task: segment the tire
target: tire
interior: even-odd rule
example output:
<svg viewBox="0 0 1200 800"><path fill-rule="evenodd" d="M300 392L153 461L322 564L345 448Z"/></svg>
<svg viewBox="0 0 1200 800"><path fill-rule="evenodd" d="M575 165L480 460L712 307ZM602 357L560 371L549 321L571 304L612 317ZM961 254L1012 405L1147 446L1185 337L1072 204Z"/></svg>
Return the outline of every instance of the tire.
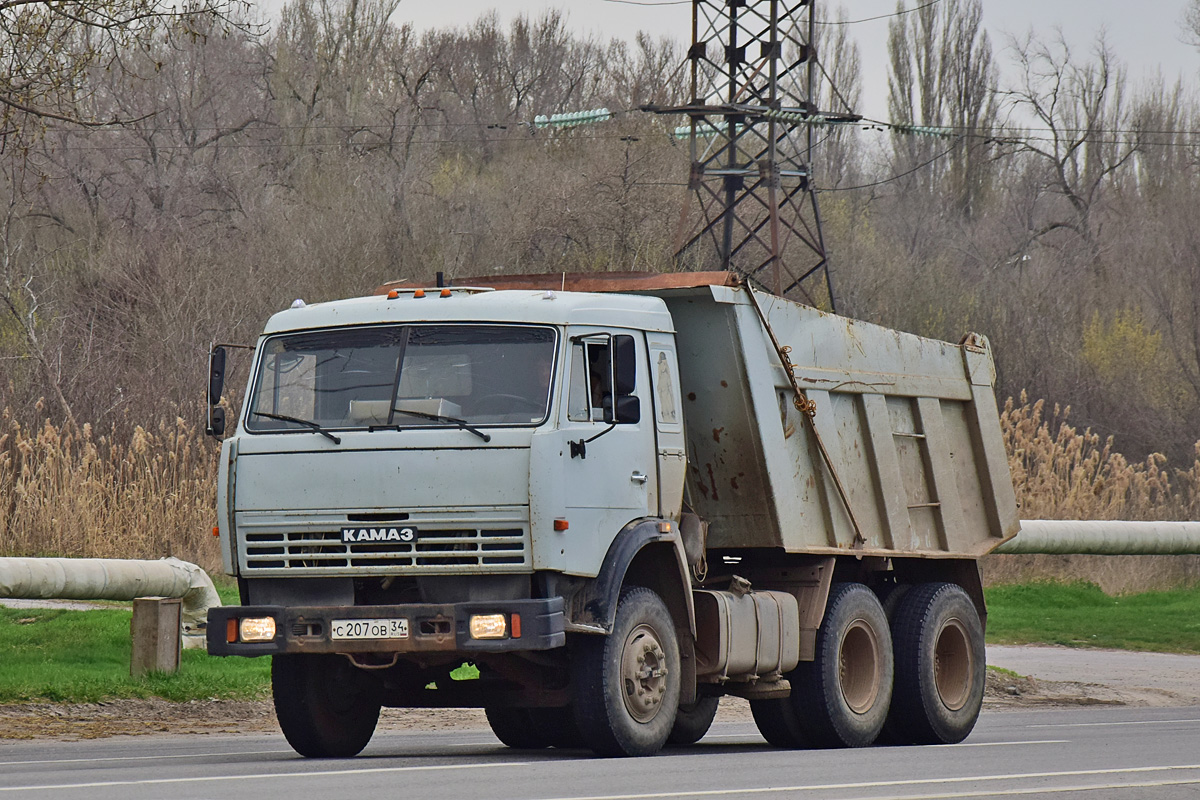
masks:
<svg viewBox="0 0 1200 800"><path fill-rule="evenodd" d="M886 586L878 594L890 626L895 614L896 609L903 598L912 587L910 584L891 584Z"/></svg>
<svg viewBox="0 0 1200 800"><path fill-rule="evenodd" d="M887 725L888 740L908 744L949 744L963 741L973 728L981 711L986 677L986 661L983 628L974 604L962 588L952 583L929 583L916 586L898 604L892 626L895 660L895 693Z"/></svg>
<svg viewBox="0 0 1200 800"><path fill-rule="evenodd" d="M887 718L892 696L893 670L892 642L885 612L877 596L862 583L834 584L830 593L824 618L817 633L815 661L801 663L788 677L792 685L791 699L801 739L809 746L821 748L869 746L878 738Z"/></svg>
<svg viewBox="0 0 1200 800"><path fill-rule="evenodd" d="M680 705L677 711L674 724L668 737L668 743L674 745L691 745L703 738L711 726L717 712L719 704L719 696L700 696L693 704L686 706Z"/></svg>
<svg viewBox="0 0 1200 800"><path fill-rule="evenodd" d="M271 673L274 705L278 722L287 741L298 754L311 758L341 758L355 756L368 744L376 727L381 705L378 693L364 674L340 654L288 654L273 656Z"/></svg>
<svg viewBox="0 0 1200 800"><path fill-rule="evenodd" d="M502 743L511 748L518 749L573 748L582 747L582 737L577 728L570 708L527 708L485 707L485 714L492 731Z"/></svg>
<svg viewBox="0 0 1200 800"><path fill-rule="evenodd" d="M779 748L794 749L808 747L798 721L791 696L779 699L750 700L750 705L755 724L768 743Z"/></svg>
<svg viewBox="0 0 1200 800"><path fill-rule="evenodd" d="M549 746L561 749L577 749L585 747L583 737L576 723L572 706L554 707L533 708L529 709L532 724L546 730Z"/></svg>
<svg viewBox="0 0 1200 800"><path fill-rule="evenodd" d="M674 623L662 599L650 589L630 586L621 592L612 633L606 636L582 636L575 640L572 654L575 718L585 746L602 756L641 756L654 754L664 746L671 732L677 711L681 676L680 661Z"/></svg>
<svg viewBox="0 0 1200 800"><path fill-rule="evenodd" d="M516 749L543 749L551 746L551 741L545 728L534 724L531 713L532 709L507 707L485 707L485 713L488 723L496 737L506 746Z"/></svg>

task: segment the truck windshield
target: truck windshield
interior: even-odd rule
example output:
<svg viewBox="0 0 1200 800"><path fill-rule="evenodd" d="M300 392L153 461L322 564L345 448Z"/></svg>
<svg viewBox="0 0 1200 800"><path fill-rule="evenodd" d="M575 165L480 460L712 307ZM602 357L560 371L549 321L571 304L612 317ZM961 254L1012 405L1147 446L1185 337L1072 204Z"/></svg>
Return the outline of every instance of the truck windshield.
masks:
<svg viewBox="0 0 1200 800"><path fill-rule="evenodd" d="M306 421L327 429L353 429L506 425L533 426L547 419L557 339L554 328L516 325L424 325L389 325L309 331L273 336L264 343L249 402L246 429L257 432L312 431Z"/></svg>

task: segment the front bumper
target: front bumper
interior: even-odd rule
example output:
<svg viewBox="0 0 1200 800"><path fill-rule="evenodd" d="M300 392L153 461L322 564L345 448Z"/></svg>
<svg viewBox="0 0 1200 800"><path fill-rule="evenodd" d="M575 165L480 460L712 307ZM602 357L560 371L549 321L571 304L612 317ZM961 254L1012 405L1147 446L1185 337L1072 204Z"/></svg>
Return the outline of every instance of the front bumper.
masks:
<svg viewBox="0 0 1200 800"><path fill-rule="evenodd" d="M291 607L273 606L230 606L210 609L208 613L207 646L209 654L255 656L289 653L423 653L433 652L472 653L548 650L565 645L563 598L432 604ZM408 619L409 636L402 639L331 639L332 621L348 619ZM275 639L264 642L230 641L229 632L237 627L237 620L253 617L273 617L276 625ZM504 614L508 620L507 637L499 639L473 639L467 629L470 616ZM519 627L512 622L515 614L519 619Z"/></svg>

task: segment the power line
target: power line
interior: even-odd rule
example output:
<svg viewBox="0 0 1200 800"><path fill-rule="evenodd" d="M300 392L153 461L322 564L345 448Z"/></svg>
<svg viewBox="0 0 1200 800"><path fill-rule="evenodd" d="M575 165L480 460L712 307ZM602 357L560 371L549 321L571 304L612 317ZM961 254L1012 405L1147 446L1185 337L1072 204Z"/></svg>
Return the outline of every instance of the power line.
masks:
<svg viewBox="0 0 1200 800"><path fill-rule="evenodd" d="M326 148L338 147L380 149L390 146L398 148L408 144L472 144L481 142L492 143L537 143L551 140L529 137L476 137L460 139L419 139L407 140L401 137L393 141L287 142L227 142L213 143L203 148L198 148L185 144L155 144L156 151L205 150L213 148L248 149L262 149L283 148L287 149ZM70 147L70 151L127 151L144 149L144 145L132 144L80 145ZM629 140L626 134L593 134L583 135L575 134L572 138L576 140Z"/></svg>
<svg viewBox="0 0 1200 800"><path fill-rule="evenodd" d="M847 20L827 21L813 20L813 24L831 26L855 24L901 16L921 10L937 4L942 0L931 0L925 4L909 9L903 9L892 13L854 20ZM609 0L615 2L627 0Z"/></svg>
<svg viewBox="0 0 1200 800"><path fill-rule="evenodd" d="M285 125L264 121L253 127L194 126L190 132L246 136L299 131L338 131L350 134L397 133L393 141L417 144L450 144L471 141L498 142L518 140L521 133L535 136L541 132L601 124L641 109L598 109L535 116L532 120L425 122L402 124L327 124ZM1141 129L1135 128L1056 128L1029 126L1004 126L988 131L957 125L920 125L890 122L869 118L830 118L820 114L774 112L769 115L787 121L830 128L862 123L863 127L897 134L950 139L972 138L1004 144L1052 143L1075 134L1085 134L1092 143L1167 148L1188 148L1200 146L1200 130ZM481 139L472 135L456 138L405 138L408 131L447 129L490 129L514 132L512 136L490 136ZM178 133L178 127L166 126L148 129L121 126L85 131L89 135L104 133L143 137ZM223 141L224 147L319 147L340 144L335 142L289 143L237 143ZM79 145L74 149L132 149L140 145ZM590 139L621 138L617 135L590 135L575 137ZM61 127L57 132L71 136L81 131ZM1148 137L1171 137L1165 141L1147 141ZM168 145L158 147L182 149L190 145ZM379 146L370 142L358 142L357 146Z"/></svg>
<svg viewBox="0 0 1200 800"><path fill-rule="evenodd" d="M921 10L939 3L943 0L931 0L922 5L909 9L905 9L895 12L854 20L813 20L813 24L832 26L855 24L901 16ZM601 0L605 2L648 7L663 6L692 5L692 0Z"/></svg>
<svg viewBox="0 0 1200 800"><path fill-rule="evenodd" d="M881 180L866 184L849 187L841 187L822 189L816 189L817 192L831 192L852 191L875 187L891 183L914 173L930 165L949 154L955 149L955 144L938 154L906 171Z"/></svg>

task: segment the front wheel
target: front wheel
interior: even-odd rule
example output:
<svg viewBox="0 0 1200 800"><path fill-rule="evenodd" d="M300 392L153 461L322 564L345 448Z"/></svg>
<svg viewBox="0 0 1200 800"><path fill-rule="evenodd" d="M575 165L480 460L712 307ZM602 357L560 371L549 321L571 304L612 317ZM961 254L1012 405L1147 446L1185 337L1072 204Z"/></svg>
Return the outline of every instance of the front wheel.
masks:
<svg viewBox="0 0 1200 800"><path fill-rule="evenodd" d="M897 743L925 744L956 743L966 738L977 721L982 705L986 676L985 648L983 628L974 604L962 588L952 583L930 583L914 586L902 599L896 609L892 625L895 654L895 694L887 725L888 738Z"/></svg>
<svg viewBox="0 0 1200 800"><path fill-rule="evenodd" d="M360 752L370 740L376 727L381 706L378 693L361 670L355 667L344 656L331 654L286 654L273 656L271 673L274 705L278 721L286 739L296 752L309 758L350 757Z"/></svg>
<svg viewBox="0 0 1200 800"><path fill-rule="evenodd" d="M681 676L679 653L674 623L662 599L651 589L630 586L621 592L612 633L606 636L588 636L577 638L572 655L572 668L574 672L576 721L584 743L600 756L632 756L653 755L664 746L673 728L680 694Z"/></svg>

